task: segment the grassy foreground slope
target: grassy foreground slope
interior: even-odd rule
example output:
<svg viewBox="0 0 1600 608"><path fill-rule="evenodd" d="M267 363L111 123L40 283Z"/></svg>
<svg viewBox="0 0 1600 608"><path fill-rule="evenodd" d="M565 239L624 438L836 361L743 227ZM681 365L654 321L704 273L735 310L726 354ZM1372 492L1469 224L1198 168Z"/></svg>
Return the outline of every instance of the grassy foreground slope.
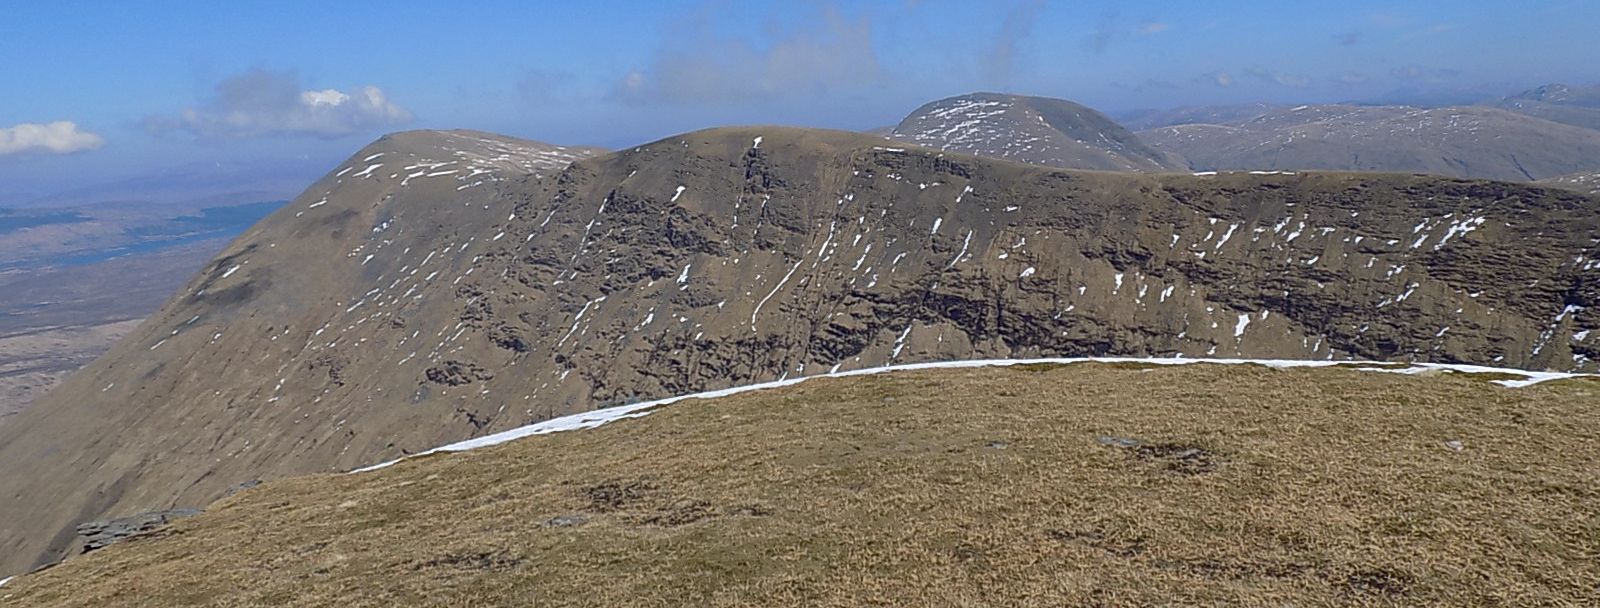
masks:
<svg viewBox="0 0 1600 608"><path fill-rule="evenodd" d="M1492 376L1412 376L1332 368L1276 370L1252 366L1083 364L921 371L836 379L671 406L595 429L541 436L462 454L415 458L371 473L294 478L235 495L153 537L120 544L10 582L0 592L5 606L490 605L589 606L757 605L1086 606L1181 605L1591 605L1600 600L1600 500L1591 465L1600 457L1600 381L1579 378L1512 390L1491 384Z"/></svg>

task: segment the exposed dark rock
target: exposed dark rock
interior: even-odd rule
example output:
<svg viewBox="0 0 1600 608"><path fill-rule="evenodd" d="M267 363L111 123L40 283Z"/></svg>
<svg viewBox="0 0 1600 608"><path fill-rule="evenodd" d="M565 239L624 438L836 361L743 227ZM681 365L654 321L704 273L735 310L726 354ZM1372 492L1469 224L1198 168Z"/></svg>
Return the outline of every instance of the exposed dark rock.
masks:
<svg viewBox="0 0 1600 608"><path fill-rule="evenodd" d="M122 518L84 523L77 526L79 553L87 553L132 538L154 532L164 527L173 520L194 516L199 513L199 509L181 508L172 510L148 512Z"/></svg>

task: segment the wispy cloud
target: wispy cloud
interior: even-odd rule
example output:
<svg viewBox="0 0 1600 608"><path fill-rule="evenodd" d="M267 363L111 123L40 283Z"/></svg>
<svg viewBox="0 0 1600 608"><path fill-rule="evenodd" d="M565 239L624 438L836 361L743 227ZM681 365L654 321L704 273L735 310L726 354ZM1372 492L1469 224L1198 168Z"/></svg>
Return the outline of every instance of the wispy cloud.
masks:
<svg viewBox="0 0 1600 608"><path fill-rule="evenodd" d="M1246 70L1246 74L1261 81L1282 86L1294 88L1304 88L1312 85L1312 79L1304 75L1280 72L1258 67L1253 67Z"/></svg>
<svg viewBox="0 0 1600 608"><path fill-rule="evenodd" d="M1140 25L1137 30L1140 34L1148 35L1155 34L1167 31L1171 28L1170 24L1159 22L1147 22Z"/></svg>
<svg viewBox="0 0 1600 608"><path fill-rule="evenodd" d="M334 89L312 90L303 89L296 74L255 69L219 82L216 86L214 97L197 106L184 109L175 116L153 116L146 119L145 126L155 133L185 132L199 137L218 138L294 135L333 138L406 123L413 119L412 114L394 103L377 86L366 86L344 91Z"/></svg>
<svg viewBox="0 0 1600 608"><path fill-rule="evenodd" d="M522 101L528 103L546 103L556 100L576 80L576 76L570 72L535 69L525 69L513 85L518 98Z"/></svg>
<svg viewBox="0 0 1600 608"><path fill-rule="evenodd" d="M985 76L994 82L1004 85L1009 83L1015 68L1018 44L1032 33L1039 14L1044 8L1044 0L1028 0L1013 7L1006 15L995 41L983 61Z"/></svg>
<svg viewBox="0 0 1600 608"><path fill-rule="evenodd" d="M1119 82L1112 82L1110 86L1114 88L1132 91L1142 93L1161 91L1172 91L1180 88L1176 83L1162 79L1152 78L1138 84L1130 84Z"/></svg>
<svg viewBox="0 0 1600 608"><path fill-rule="evenodd" d="M1354 71L1347 71L1335 77L1336 81L1342 84L1361 84L1371 79L1368 76L1362 73Z"/></svg>
<svg viewBox="0 0 1600 608"><path fill-rule="evenodd" d="M104 145L104 139L99 135L82 130L72 121L57 121L43 124L23 123L7 128L0 128L0 156L28 153L68 154L96 149Z"/></svg>
<svg viewBox="0 0 1600 608"><path fill-rule="evenodd" d="M1369 18L1375 25L1385 28L1397 28L1402 27L1410 23L1410 19L1405 17L1389 13L1377 13L1369 16Z"/></svg>
<svg viewBox="0 0 1600 608"><path fill-rule="evenodd" d="M1196 77L1191 82L1194 84L1199 84L1203 85L1208 84L1223 88L1228 88L1233 86L1236 82L1233 76L1227 70L1217 70L1217 71L1206 73Z"/></svg>
<svg viewBox="0 0 1600 608"><path fill-rule="evenodd" d="M1439 84L1454 79L1460 75L1458 71L1447 68L1439 68L1416 65L1408 65L1396 68L1391 71L1391 75L1397 79L1413 83L1432 84Z"/></svg>
<svg viewBox="0 0 1600 608"><path fill-rule="evenodd" d="M657 49L650 66L628 72L614 88L613 97L628 103L714 104L780 97L806 97L873 86L886 81L872 45L872 26L868 19L849 20L830 5L823 7L817 21L804 24L759 47L742 38L731 37L713 30L705 18L686 24L664 47Z"/></svg>
<svg viewBox="0 0 1600 608"><path fill-rule="evenodd" d="M1125 34L1119 29L1118 20L1119 14L1113 10L1102 14L1092 33L1085 42L1085 47L1090 51L1096 53L1103 53L1116 39Z"/></svg>

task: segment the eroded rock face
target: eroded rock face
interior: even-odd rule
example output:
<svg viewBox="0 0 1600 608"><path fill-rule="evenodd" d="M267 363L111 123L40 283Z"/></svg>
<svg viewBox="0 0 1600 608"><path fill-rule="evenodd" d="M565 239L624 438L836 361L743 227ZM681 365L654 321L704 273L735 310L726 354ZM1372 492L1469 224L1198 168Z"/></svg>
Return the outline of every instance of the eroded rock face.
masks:
<svg viewBox="0 0 1600 608"><path fill-rule="evenodd" d="M1069 172L894 145L858 134L771 128L694 132L537 176L516 167L411 176L471 140L382 140L240 240L131 338L52 395L46 405L0 430L0 511L21 514L0 522L0 548L6 570L65 549L78 522L177 504L204 504L241 480L346 469L594 407L809 374L926 360L1085 355L1424 360L1590 371L1600 354L1599 203L1581 194L1519 185L1400 175L1314 174L1135 175ZM65 530L54 542L38 530Z"/></svg>

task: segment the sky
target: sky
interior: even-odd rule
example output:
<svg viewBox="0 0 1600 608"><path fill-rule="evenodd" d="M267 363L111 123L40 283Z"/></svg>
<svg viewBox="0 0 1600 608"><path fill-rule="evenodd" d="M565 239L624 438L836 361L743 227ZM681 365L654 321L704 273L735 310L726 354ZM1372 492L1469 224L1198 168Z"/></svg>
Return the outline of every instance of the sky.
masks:
<svg viewBox="0 0 1600 608"><path fill-rule="evenodd" d="M1247 102L1308 103L1340 101L1454 103L1498 97L1548 83L1600 84L1600 0L1254 1L883 0L879 1L489 1L448 3L341 1L228 2L16 0L0 21L0 205L95 183L205 167L330 166L385 132L418 128L474 128L555 143L622 147L700 128L732 124L778 124L850 129L890 126L923 102L980 90L1061 97L1115 114L1134 109Z"/></svg>

